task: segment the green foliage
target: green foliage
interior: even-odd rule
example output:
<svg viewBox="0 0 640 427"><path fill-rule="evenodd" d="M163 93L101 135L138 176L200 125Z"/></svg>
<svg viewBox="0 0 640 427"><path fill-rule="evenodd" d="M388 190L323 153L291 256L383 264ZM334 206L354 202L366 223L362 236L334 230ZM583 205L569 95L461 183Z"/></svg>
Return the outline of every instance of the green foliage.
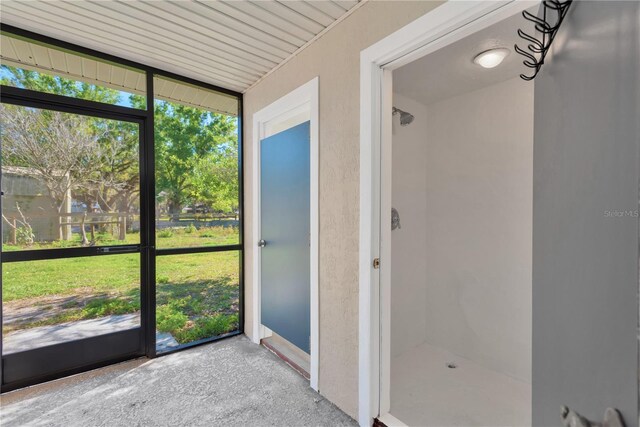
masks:
<svg viewBox="0 0 640 427"><path fill-rule="evenodd" d="M120 100L120 92L116 90L105 87L40 73L35 71L4 65L0 67L9 75L0 79L1 84L37 91L83 99L111 104L117 104Z"/></svg>
<svg viewBox="0 0 640 427"><path fill-rule="evenodd" d="M21 306L28 300L30 306L37 307L47 314L36 319L24 319L19 322L2 325L4 332L41 326L118 314L136 313L140 311L139 293L140 289L139 254L124 254L111 257L70 258L44 261L6 264L3 270L4 313L11 312L14 300ZM239 279L239 254L235 252L222 252L158 257L157 270L157 330L170 333L181 343L213 336L238 329ZM64 303L60 303L60 296L64 296Z"/></svg>
<svg viewBox="0 0 640 427"><path fill-rule="evenodd" d="M137 124L128 122L56 112L48 110L3 105L2 118L6 132L3 150L3 160L5 164L27 167L38 171L60 210L67 194L72 189L74 199L82 201L88 205L98 200L103 209L110 211L127 211L139 192L138 155L139 129ZM118 105L124 95L117 90L24 69L2 65L2 84L81 99ZM68 171L70 180L58 171ZM54 157L48 153L58 153Z"/></svg>
<svg viewBox="0 0 640 427"><path fill-rule="evenodd" d="M0 129L3 141L3 164L27 167L50 172L52 183L48 183L50 191L65 195L72 189L74 199L89 205L98 200L101 207L111 212L136 211L139 195L139 128L135 123L4 105L6 113ZM231 213L238 209L238 118L159 100L154 105L157 203L167 205L168 211L175 216L187 206L205 206L209 211ZM112 257L74 258L39 262L36 269L32 263L10 263L3 271L4 302L28 299L52 310L51 315L30 323L21 324L18 329L140 311L139 291L140 283L139 254L124 254ZM157 329L169 332L181 343L226 333L238 328L238 252L163 257L157 267ZM14 67L2 66L1 84L110 104L123 104L123 93L112 89ZM238 243L238 227L197 227L191 224L183 229L164 229L157 232L165 247L180 247ZM61 156L19 156L6 151L8 138L14 138L17 148L25 137L44 154L61 153ZM111 234L98 231L95 238L98 244L140 243L139 233L127 233L126 242L116 241ZM31 244L34 234L29 230L17 229L17 245L3 245L3 250L20 250ZM32 243L37 249L79 246L80 234L74 233L71 240ZM128 101L135 108L146 108L146 97L130 94ZM11 134L7 125L29 115L31 121L23 128L14 127ZM57 305L50 300L51 295L73 296L71 301ZM59 174L60 170L69 171L70 180ZM9 109L23 109L22 117ZM73 183L73 189L63 186Z"/></svg>
<svg viewBox="0 0 640 427"><path fill-rule="evenodd" d="M140 310L140 304L139 300L117 299L112 299L104 297L106 298L97 298L92 300L86 305L82 311L83 313L83 318L87 319L101 317L109 315L118 315L136 312Z"/></svg>
<svg viewBox="0 0 640 427"><path fill-rule="evenodd" d="M238 207L238 153L237 118L215 113L200 109L158 100L155 105L155 116L156 191L164 195L169 213L176 217L187 204L203 203L217 211L231 212Z"/></svg>
<svg viewBox="0 0 640 427"><path fill-rule="evenodd" d="M15 231L16 233L16 242L20 245L26 246L30 246L34 243L35 237L30 226L26 225L18 226Z"/></svg>
<svg viewBox="0 0 640 427"><path fill-rule="evenodd" d="M228 314L222 313L216 313L209 315L193 317L194 313L202 314L204 311L201 301L188 296L188 297L173 300L164 305L158 306L156 314L156 319L157 329L162 332L169 332L181 344L223 334L237 329L239 325L237 313Z"/></svg>
<svg viewBox="0 0 640 427"><path fill-rule="evenodd" d="M188 321L188 317L171 305L167 305L163 306L158 306L156 312L156 329L162 332L171 332L183 328Z"/></svg>
<svg viewBox="0 0 640 427"><path fill-rule="evenodd" d="M157 330L170 333L181 344L191 342L210 337L221 335L237 329L239 325L237 314L223 314L219 313L214 315L201 317L194 320L189 320L189 317L182 312L180 308L173 304L158 307L156 317Z"/></svg>
<svg viewBox="0 0 640 427"><path fill-rule="evenodd" d="M157 231L158 245L162 248L195 247L200 246L230 245L239 243L239 228L235 226L196 226L192 233L187 233L184 228L165 228ZM69 240L57 240L50 242L35 242L30 245L21 243L14 245L4 242L1 249L5 252L28 249L46 249L76 247L81 246L81 236L79 232L74 232ZM139 232L127 232L124 241L119 240L114 234L106 232L96 232L95 237L95 245L107 246L129 244L138 244L140 240Z"/></svg>
<svg viewBox="0 0 640 427"><path fill-rule="evenodd" d="M173 232L172 229L168 228L162 230L157 233L157 237L162 238L170 238L173 236Z"/></svg>
<svg viewBox="0 0 640 427"><path fill-rule="evenodd" d="M154 120L157 201L176 219L185 206L194 205L204 206L210 211L231 213L238 209L238 118L162 100L156 100ZM85 116L66 115L60 119L60 114L44 110L28 110L29 114L38 114L38 120L28 129L22 129L23 136L44 134L56 117L60 123L58 135L47 139L54 146L42 149L48 152L65 152L67 157L64 165L42 165L38 170L69 170L75 198L87 204L98 201L101 207L111 212L126 211L136 207L139 197L139 176L138 155L139 131L137 123L109 120ZM14 67L2 66L2 83L17 87L111 104L121 104L125 101L134 108L146 108L146 96L130 95L109 88ZM87 150L56 149L55 145L64 141L72 145L75 138L63 138L64 134L82 134ZM13 159L3 151L4 163L33 168L35 160ZM61 182L49 183L50 190L61 186ZM66 194L68 188L60 188L58 193ZM55 199L59 201L64 198L58 194ZM49 157L35 156L44 159Z"/></svg>
<svg viewBox="0 0 640 427"><path fill-rule="evenodd" d="M212 316L196 319L191 325L178 329L173 332L174 338L180 343L186 343L210 337L221 335L232 331L238 328L238 314L216 314Z"/></svg>

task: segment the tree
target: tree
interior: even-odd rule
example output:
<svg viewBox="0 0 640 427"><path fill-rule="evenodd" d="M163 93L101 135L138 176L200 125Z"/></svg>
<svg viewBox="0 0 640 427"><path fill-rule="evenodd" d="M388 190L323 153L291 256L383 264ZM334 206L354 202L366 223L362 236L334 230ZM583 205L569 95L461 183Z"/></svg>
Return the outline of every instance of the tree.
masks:
<svg viewBox="0 0 640 427"><path fill-rule="evenodd" d="M134 202L138 200L140 188L139 163L139 133L138 124L120 121L104 120L100 121L96 120L93 126L101 128L100 137L98 141L99 148L97 166L87 180L83 194L86 199L96 201L108 211L129 212Z"/></svg>
<svg viewBox="0 0 640 427"><path fill-rule="evenodd" d="M138 148L139 134L137 124L119 121L31 108L3 105L0 114L3 136L3 164L27 167L38 175L38 179L45 184L56 204L57 211L61 213L68 200L68 195L73 189L73 198L89 206L97 202L108 211L128 211L139 190ZM116 90L13 67L3 66L0 75L3 84L60 95L113 104L121 101L121 93Z"/></svg>
<svg viewBox="0 0 640 427"><path fill-rule="evenodd" d="M88 83L63 78L56 76L44 74L35 71L3 65L1 66L2 84L37 91L72 97L75 98L111 104L117 104L120 100L120 92L109 88Z"/></svg>
<svg viewBox="0 0 640 427"><path fill-rule="evenodd" d="M237 143L237 123L236 118L211 112L206 110L164 101L156 101L154 120L155 130L156 188L157 194L164 193L172 220L177 220L184 206L188 204L202 202L216 209L232 209L237 207Z"/></svg>
<svg viewBox="0 0 640 427"><path fill-rule="evenodd" d="M29 108L4 104L0 104L0 121L2 125L3 161L11 165L29 168L46 187L55 203L58 213L62 213L69 200L70 191L81 186L85 177L90 175L98 158L98 136L95 129L86 117L53 111ZM59 238L63 238L61 227Z"/></svg>
<svg viewBox="0 0 640 427"><path fill-rule="evenodd" d="M214 210L220 212L232 212L237 209L239 200L238 160L237 139L232 143L219 147L218 151L199 159L196 165L192 176L194 201L206 204Z"/></svg>
<svg viewBox="0 0 640 427"><path fill-rule="evenodd" d="M16 144L11 145L15 151L10 160L31 167L31 162L42 170L69 170L73 178L74 197L88 205L96 202L109 211L128 211L139 195L138 133L136 124L20 107L6 107L2 121L7 124L6 131L23 140L31 138L29 156ZM189 204L203 203L215 210L228 212L238 208L238 153L237 118L167 101L157 100L155 108L155 133L156 184L157 194L162 194L174 219L178 217L184 207ZM124 99L121 92L108 88L2 65L0 76L3 84L50 93L118 105ZM128 95L128 103L135 108L146 108L146 96ZM61 183L53 184L53 176L48 176L58 201ZM60 158L55 158L42 151L61 152ZM48 138L32 138L28 135L37 135L50 132ZM31 122L25 121L31 114Z"/></svg>
<svg viewBox="0 0 640 427"><path fill-rule="evenodd" d="M64 117L71 129L78 122L82 122L85 129L91 129L96 136L98 143L94 148L95 152L92 174L82 176L77 187L78 193L73 196L86 202L97 201L111 211L115 202L121 208L126 207L131 196L139 190L137 184L139 180L137 172L138 150L138 134L137 125L130 123L84 116L80 117L69 114L67 115L55 115L58 119ZM2 66L2 83L28 89L110 104L116 104L121 101L122 93L113 89L9 66ZM49 112L41 115L41 119L36 125L41 128L50 127L45 118L54 115ZM64 125L64 120L57 120L56 126ZM65 142L60 141L60 148L64 149ZM128 202L117 202L122 199ZM72 144L73 140L65 143ZM30 110L38 112L42 110Z"/></svg>
<svg viewBox="0 0 640 427"><path fill-rule="evenodd" d="M2 125L3 153L4 162L16 166L30 168L47 187L52 197L57 203L58 211L62 209L70 190L79 186L83 178L90 174L98 157L98 137L92 124L85 117L54 111L35 109L4 104L0 104L0 121Z"/></svg>

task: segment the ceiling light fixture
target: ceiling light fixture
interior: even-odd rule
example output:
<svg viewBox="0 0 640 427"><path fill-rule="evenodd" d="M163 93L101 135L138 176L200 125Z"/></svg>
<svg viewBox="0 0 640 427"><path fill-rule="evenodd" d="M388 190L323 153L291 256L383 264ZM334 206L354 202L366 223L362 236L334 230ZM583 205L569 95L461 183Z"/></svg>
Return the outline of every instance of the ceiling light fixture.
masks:
<svg viewBox="0 0 640 427"><path fill-rule="evenodd" d="M493 68L501 64L506 57L509 53L509 50L505 48L495 48L483 52L477 55L473 60L474 63L484 68Z"/></svg>

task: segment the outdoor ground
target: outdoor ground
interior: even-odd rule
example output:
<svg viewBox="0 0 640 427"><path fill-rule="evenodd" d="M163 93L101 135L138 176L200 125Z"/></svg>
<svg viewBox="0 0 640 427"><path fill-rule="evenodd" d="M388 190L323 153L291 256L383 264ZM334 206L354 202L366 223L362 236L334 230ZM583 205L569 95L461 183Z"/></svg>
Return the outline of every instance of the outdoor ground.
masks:
<svg viewBox="0 0 640 427"><path fill-rule="evenodd" d="M197 347L151 360L140 359L4 394L0 397L2 405L2 426L62 426L66 427L107 426L292 426L358 426L355 421L309 387L309 382L267 349L252 343L244 335Z"/></svg>
<svg viewBox="0 0 640 427"><path fill-rule="evenodd" d="M58 259L33 262L16 262L3 264L3 332L7 334L18 330L114 315L140 312L140 254L118 254L104 256ZM161 256L157 258L156 271L157 331L170 333L180 344L228 332L238 329L239 267L239 252L223 252ZM157 236L157 247L164 248L238 244L238 227L187 227L159 229ZM105 245L139 243L139 233L128 233L125 241L114 240L109 233L97 234L97 245ZM60 247L72 243L68 241L49 244L37 244L34 248ZM3 245L3 251L24 249L20 247ZM80 235L74 235L74 239L80 240Z"/></svg>

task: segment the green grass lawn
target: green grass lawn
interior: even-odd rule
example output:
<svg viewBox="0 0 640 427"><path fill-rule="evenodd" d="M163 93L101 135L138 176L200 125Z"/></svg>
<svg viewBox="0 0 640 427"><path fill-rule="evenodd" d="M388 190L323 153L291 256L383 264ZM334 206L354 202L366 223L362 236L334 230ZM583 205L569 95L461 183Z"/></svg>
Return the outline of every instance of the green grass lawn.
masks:
<svg viewBox="0 0 640 427"><path fill-rule="evenodd" d="M212 226L208 227L201 227L194 225L186 225L182 227L166 228L156 230L156 248L170 248L230 245L239 243L239 227ZM2 248L4 252L22 250L82 247L80 233L73 233L70 240L60 240L52 242L36 242L30 246L14 245L4 242ZM138 231L127 233L124 241L116 239L113 233L105 232L96 232L94 246L102 246L132 244L140 244L140 235ZM86 237L90 238L89 232Z"/></svg>
<svg viewBox="0 0 640 427"><path fill-rule="evenodd" d="M183 343L232 331L238 329L239 293L239 251L157 257L156 267L156 299L157 304L156 321L158 331L171 333L178 342Z"/></svg>
<svg viewBox="0 0 640 427"><path fill-rule="evenodd" d="M3 264L3 296L5 317L23 306L40 315L3 325L4 332L116 314L136 313L140 311L140 254L117 254L104 256L7 263ZM238 329L239 267L239 252L224 252L159 256L156 263L157 330L172 333L177 342L184 343L232 331ZM165 238L167 244L160 247L178 247L195 246L200 239L207 243L199 246L237 243L237 229L214 227L200 230L175 229L166 237L158 237L158 243ZM100 235L100 244L111 244L109 235ZM137 243L135 234L128 234L126 243Z"/></svg>
<svg viewBox="0 0 640 427"><path fill-rule="evenodd" d="M219 226L213 227L204 227L198 228L195 226L188 226L184 227L170 228L161 229L156 232L156 247L161 249L166 248L209 246L230 245L239 243L239 231L237 227L223 227Z"/></svg>

